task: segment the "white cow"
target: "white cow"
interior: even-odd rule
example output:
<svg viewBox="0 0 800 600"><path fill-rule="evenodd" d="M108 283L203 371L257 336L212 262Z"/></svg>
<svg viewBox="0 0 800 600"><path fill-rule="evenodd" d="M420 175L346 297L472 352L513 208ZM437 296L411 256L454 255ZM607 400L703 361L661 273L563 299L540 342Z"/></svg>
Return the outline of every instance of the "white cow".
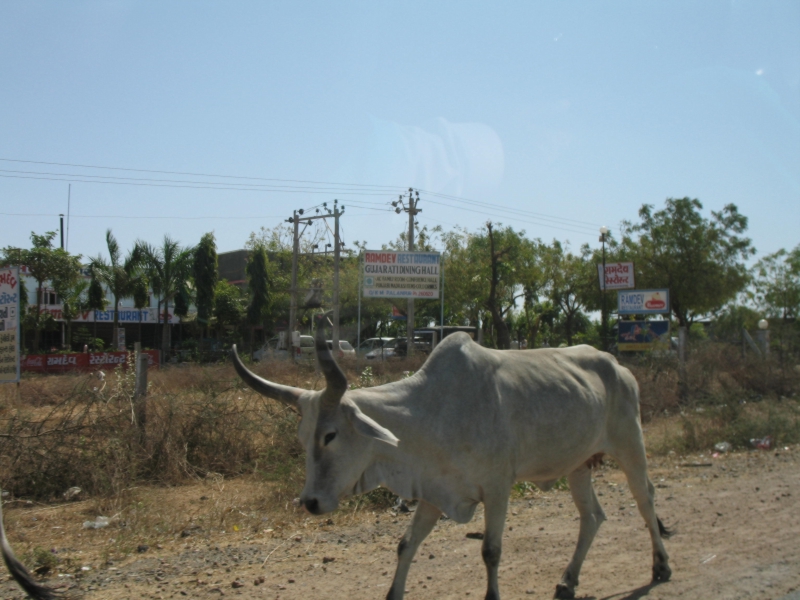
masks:
<svg viewBox="0 0 800 600"><path fill-rule="evenodd" d="M556 598L573 598L581 566L596 533L605 516L592 487L590 467L608 452L621 466L650 533L653 550L653 582L667 581L671 574L662 540L669 533L655 514L653 484L649 481L639 413L638 386L632 374L610 355L586 346L558 349L502 351L483 348L461 332L449 336L440 343L417 374L401 381L372 388L348 390L346 378L330 355L321 325L317 334L317 358L327 381L324 391L310 391L272 383L253 374L241 362L233 346L234 367L245 382L261 394L300 409L299 437L306 451L306 482L299 501L309 512L320 515L334 510L342 499L383 485L402 497L419 500L418 508L398 547L398 564L387 600L402 600L413 555L443 513L460 524L470 521L479 502L485 503L485 529L482 552L488 575L486 599L499 600L498 571L503 533L511 487L515 481L530 480L545 488L565 474L581 518L577 548L556 589Z"/></svg>

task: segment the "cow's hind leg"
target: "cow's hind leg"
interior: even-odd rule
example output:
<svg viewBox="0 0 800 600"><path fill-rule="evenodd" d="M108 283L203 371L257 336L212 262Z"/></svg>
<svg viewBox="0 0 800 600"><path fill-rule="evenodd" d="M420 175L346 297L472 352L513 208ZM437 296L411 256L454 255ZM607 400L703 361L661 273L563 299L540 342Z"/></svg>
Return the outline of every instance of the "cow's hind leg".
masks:
<svg viewBox="0 0 800 600"><path fill-rule="evenodd" d="M637 439L631 441L630 445L622 451L617 451L614 455L625 474L634 499L650 533L653 552L653 565L652 570L653 582L668 581L672 573L668 563L668 556L661 537L669 537L670 533L656 515L654 501L655 489L647 474L647 460L643 440L640 433Z"/></svg>
<svg viewBox="0 0 800 600"><path fill-rule="evenodd" d="M498 573L502 547L502 538L505 526L508 503L508 494L497 493L499 494L484 497L484 513L485 529L482 547L482 556L487 572L488 585L485 600L499 600L500 596L499 591Z"/></svg>
<svg viewBox="0 0 800 600"><path fill-rule="evenodd" d="M407 529L398 546L398 562L393 582L387 596L387 600L402 600L404 595L407 575L413 558L420 544L430 532L442 514L440 510L427 502L420 500L411 523Z"/></svg>
<svg viewBox="0 0 800 600"><path fill-rule="evenodd" d="M574 598L575 588L578 584L581 567L596 534L606 517L597 499L592 486L590 468L584 464L568 476L569 485L573 500L580 514L580 527L577 545L571 561L563 574L560 583L556 586L555 598L562 599L569 599Z"/></svg>

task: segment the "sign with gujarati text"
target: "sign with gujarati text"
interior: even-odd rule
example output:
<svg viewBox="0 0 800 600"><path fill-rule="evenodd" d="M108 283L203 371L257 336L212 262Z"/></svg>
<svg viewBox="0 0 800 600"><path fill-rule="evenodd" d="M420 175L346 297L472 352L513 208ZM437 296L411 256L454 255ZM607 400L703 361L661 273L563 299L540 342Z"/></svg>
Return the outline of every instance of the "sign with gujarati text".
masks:
<svg viewBox="0 0 800 600"><path fill-rule="evenodd" d="M598 272L598 276L601 290L608 289L630 289L635 288L634 277L634 263L630 262L620 263L605 264L605 278L603 278L603 263L597 264Z"/></svg>
<svg viewBox="0 0 800 600"><path fill-rule="evenodd" d="M618 315L638 315L670 313L669 294L669 289L658 289L656 290L640 290L618 291Z"/></svg>
<svg viewBox="0 0 800 600"><path fill-rule="evenodd" d="M618 321L618 349L621 351L646 351L661 346L669 349L670 339L670 329L668 320L650 321Z"/></svg>
<svg viewBox="0 0 800 600"><path fill-rule="evenodd" d="M92 353L46 354L27 355L22 357L21 366L23 371L27 372L50 373L57 373L71 371L87 371L101 369L112 369L118 366L127 367L129 352L93 352ZM148 367L157 369L159 365L159 350L143 350L142 354L148 356ZM133 361L133 354L131 353L131 361Z"/></svg>
<svg viewBox="0 0 800 600"><path fill-rule="evenodd" d="M0 269L0 382L20 382L20 360L19 347L20 335L19 310L20 300L19 267L5 267Z"/></svg>
<svg viewBox="0 0 800 600"><path fill-rule="evenodd" d="M363 259L363 296L367 298L415 298L438 299L439 295L441 254L436 252L365 251Z"/></svg>

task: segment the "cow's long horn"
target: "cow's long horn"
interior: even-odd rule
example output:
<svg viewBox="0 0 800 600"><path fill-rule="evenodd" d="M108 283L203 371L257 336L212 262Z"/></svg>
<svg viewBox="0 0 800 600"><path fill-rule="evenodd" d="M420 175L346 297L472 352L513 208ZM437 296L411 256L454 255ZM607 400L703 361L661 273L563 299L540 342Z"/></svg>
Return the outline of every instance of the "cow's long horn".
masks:
<svg viewBox="0 0 800 600"><path fill-rule="evenodd" d="M238 355L236 345L232 345L231 355L235 369L246 384L261 394L267 397L278 400L294 408L298 408L298 400L300 396L305 390L301 389L274 383L257 376L245 367Z"/></svg>
<svg viewBox="0 0 800 600"><path fill-rule="evenodd" d="M333 358L331 351L328 347L325 337L324 316L317 318L317 327L315 341L315 348L320 368L324 375L326 380L326 389L321 398L323 406L334 408L338 405L348 386L346 376Z"/></svg>

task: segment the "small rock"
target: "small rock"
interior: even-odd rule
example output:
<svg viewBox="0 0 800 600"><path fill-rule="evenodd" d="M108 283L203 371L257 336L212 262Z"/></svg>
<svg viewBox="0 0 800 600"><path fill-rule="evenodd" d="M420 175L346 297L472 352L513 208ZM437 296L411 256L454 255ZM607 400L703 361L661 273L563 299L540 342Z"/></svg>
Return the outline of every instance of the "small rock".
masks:
<svg viewBox="0 0 800 600"><path fill-rule="evenodd" d="M243 583L237 579L232 582L231 585L232 588L240 588L244 587L244 583Z"/></svg>
<svg viewBox="0 0 800 600"><path fill-rule="evenodd" d="M327 557L323 557L323 564L327 564L328 563L333 562L336 560L335 557L329 557L325 556Z"/></svg>
<svg viewBox="0 0 800 600"><path fill-rule="evenodd" d="M137 552L140 553L144 553L148 551L149 550L149 546L144 544L137 546Z"/></svg>

